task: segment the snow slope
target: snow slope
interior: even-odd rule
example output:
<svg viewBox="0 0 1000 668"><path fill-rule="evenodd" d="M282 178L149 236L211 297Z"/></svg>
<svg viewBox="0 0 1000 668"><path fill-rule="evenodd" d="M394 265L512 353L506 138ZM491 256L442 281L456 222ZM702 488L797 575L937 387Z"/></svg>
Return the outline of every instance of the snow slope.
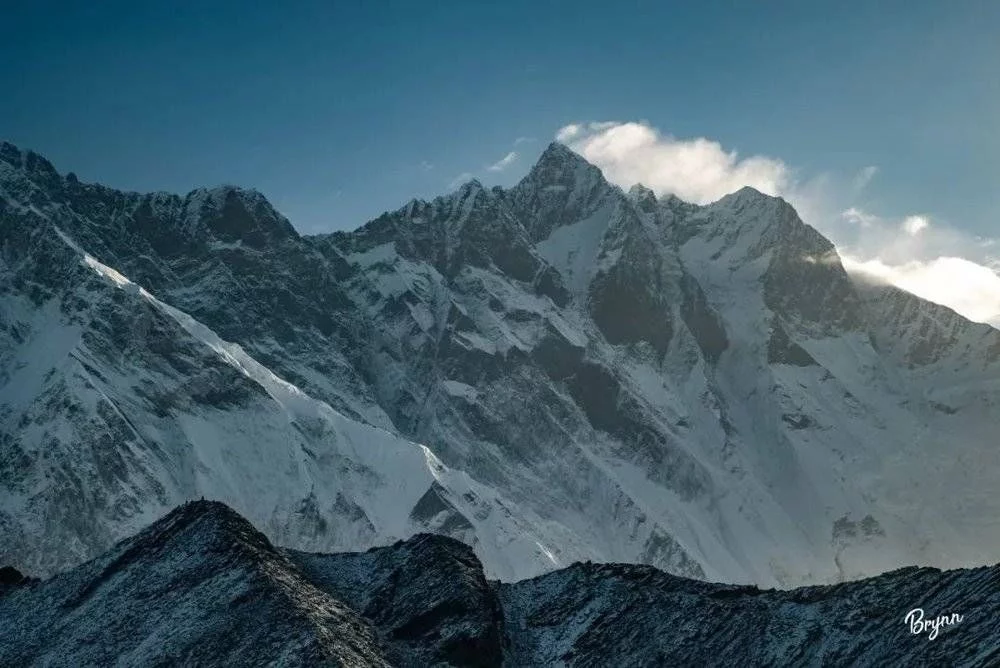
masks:
<svg viewBox="0 0 1000 668"><path fill-rule="evenodd" d="M43 467L45 481L6 497L5 520L18 535L36 532L32 539L46 546L44 554L15 544L5 556L39 572L81 556L89 539L135 531L164 508L188 498L204 497L228 502L264 527L273 538L305 548L327 549L388 543L449 521L461 525L463 538L477 547L495 577L512 577L520 569L544 570L553 564L542 541L548 539L538 518L517 516L495 491L442 464L427 447L406 441L380 428L351 420L270 371L237 345L222 340L214 331L185 313L162 302L118 272L88 254L62 230L52 226L52 231L104 285L91 283L91 291L121 290L122 305L165 328L176 345L196 349L198 363L210 368L230 367L234 370L216 391L237 393L229 385L242 383L248 396L225 397L216 402L200 397L180 411L174 406L159 412L120 398L124 389L142 387L144 392L172 393L180 389L130 364L116 367L93 353L80 329L64 324L51 306L27 333L27 349L30 362L6 382L4 390L52 394L71 406L90 405L95 413L107 412L121 420L117 434L133 459L130 469L124 472L97 450L86 452L78 445L93 424L79 423L34 425L21 431L16 444L24 456L49 459L56 447L72 460ZM82 494L107 500L118 507L85 520L74 513L92 509L68 507L61 475L78 475L94 472ZM72 382L52 387L53 365L59 365ZM148 489L123 491L120 484L141 476ZM8 401L7 409L38 409ZM80 536L74 523L90 521ZM59 543L71 538L70 552ZM177 364L167 354L166 364Z"/></svg>

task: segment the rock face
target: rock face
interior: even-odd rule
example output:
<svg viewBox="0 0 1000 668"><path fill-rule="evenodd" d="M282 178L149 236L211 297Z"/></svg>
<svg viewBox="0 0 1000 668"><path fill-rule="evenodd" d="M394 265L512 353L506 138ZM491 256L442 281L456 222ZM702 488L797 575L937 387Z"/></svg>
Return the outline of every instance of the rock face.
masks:
<svg viewBox="0 0 1000 668"><path fill-rule="evenodd" d="M94 557L187 499L224 500L283 547L327 551L366 549L429 531L470 544L491 578L518 580L578 561L644 563L683 576L770 586L841 581L916 563L950 568L992 562L1000 546L995 488L1000 452L994 447L1000 392L1000 333L896 289L867 285L846 274L832 245L780 200L746 188L705 207L637 187L626 193L606 182L598 169L558 143L547 148L529 174L509 191L470 182L448 196L409 203L353 231L304 238L256 192L228 186L179 195L127 193L65 177L39 155L0 143L0 562L43 576Z"/></svg>
<svg viewBox="0 0 1000 668"><path fill-rule="evenodd" d="M785 591L708 583L672 576L649 566L580 564L519 583L487 581L481 564L467 545L446 537L426 534L364 553L320 554L278 549L235 512L220 503L199 501L184 505L100 557L43 582L33 581L0 591L0 618L4 623L0 660L3 665L95 665L124 664L425 666L660 665L923 665L992 666L1000 659L994 624L1000 609L1000 567L944 572L927 568L909 568L862 581ZM955 623L916 632L903 618L919 606L926 621L947 615Z"/></svg>
<svg viewBox="0 0 1000 668"><path fill-rule="evenodd" d="M1000 571L997 567L945 572L924 568L895 571L875 578L832 586L779 591L705 583L671 576L648 566L580 564L536 579L499 587L510 641L507 665L734 665L757 666L792 665L994 665L1000 657L1000 644L990 637L990 616L1000 601L997 587ZM914 634L904 618L916 606L918 601L926 621L947 614L953 625L943 626L934 640L928 640L931 631Z"/></svg>
<svg viewBox="0 0 1000 668"><path fill-rule="evenodd" d="M405 542L360 553L329 554L288 552L306 578L359 612L378 628L392 664L417 666L438 665L500 666L506 642L503 611L493 583L488 582L480 563L468 546L455 540L431 534L420 534Z"/></svg>
<svg viewBox="0 0 1000 668"><path fill-rule="evenodd" d="M176 663L261 665L276 662L291 665L343 664L348 665L387 665L374 629L358 614L300 576L291 561L241 517L219 502L197 502L184 506L97 559L40 584L22 586L0 598L0 616L4 621L4 640L0 644L0 663L7 665L108 665L113 663L143 665Z"/></svg>

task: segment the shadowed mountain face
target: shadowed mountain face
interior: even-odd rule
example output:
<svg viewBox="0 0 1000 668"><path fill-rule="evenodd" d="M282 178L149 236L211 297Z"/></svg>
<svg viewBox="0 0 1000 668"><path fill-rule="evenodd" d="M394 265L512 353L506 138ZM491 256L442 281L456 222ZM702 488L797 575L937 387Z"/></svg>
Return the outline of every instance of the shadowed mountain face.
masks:
<svg viewBox="0 0 1000 668"><path fill-rule="evenodd" d="M196 190L186 195L125 193L64 176L39 155L0 143L0 559L31 575L49 574L94 557L187 499L225 500L279 545L322 552L365 549L430 531L470 544L491 578L522 579L579 561L645 563L678 575L768 586L842 581L915 563L951 567L992 562L1000 545L996 488L1000 453L994 446L1000 395L1000 333L896 289L860 283L845 272L832 245L782 201L746 188L704 207L636 187L624 193L568 148L553 143L526 177L509 191L470 182L448 196L409 203L353 231L304 238L257 192L231 187Z"/></svg>
<svg viewBox="0 0 1000 668"><path fill-rule="evenodd" d="M321 554L278 549L233 510L216 502L191 502L94 560L42 582L5 579L0 592L0 618L4 623L0 660L3 665L97 665L122 664L427 666L656 665L923 665L990 666L1000 658L994 623L1000 611L1000 571L997 567L948 572L911 568L856 582L784 591L706 583L672 576L649 566L579 564L530 580L505 585L488 579L470 547L450 538L425 534L365 553ZM948 615L953 623L915 633L904 617L919 606L926 621Z"/></svg>

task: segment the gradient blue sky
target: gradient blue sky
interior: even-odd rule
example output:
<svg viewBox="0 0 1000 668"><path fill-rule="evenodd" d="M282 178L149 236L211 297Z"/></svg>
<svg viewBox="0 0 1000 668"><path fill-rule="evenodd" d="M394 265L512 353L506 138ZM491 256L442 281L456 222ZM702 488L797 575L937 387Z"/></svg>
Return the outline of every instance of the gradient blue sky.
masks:
<svg viewBox="0 0 1000 668"><path fill-rule="evenodd" d="M258 187L303 231L352 227L415 196L440 195L460 173L474 173L487 183L512 184L560 128L573 121L641 121L679 138L705 136L742 155L762 154L779 158L804 179L825 172L848 174L871 164L879 168L865 203L883 216L925 213L981 235L994 233L1000 196L1000 2L709 2L678 4L651 2L288 2L55 2L40 0L6 5L0 42L0 136L48 156L61 169L123 189L181 191L225 182ZM521 157L500 173L484 169L513 149L517 137L535 139L515 147Z"/></svg>

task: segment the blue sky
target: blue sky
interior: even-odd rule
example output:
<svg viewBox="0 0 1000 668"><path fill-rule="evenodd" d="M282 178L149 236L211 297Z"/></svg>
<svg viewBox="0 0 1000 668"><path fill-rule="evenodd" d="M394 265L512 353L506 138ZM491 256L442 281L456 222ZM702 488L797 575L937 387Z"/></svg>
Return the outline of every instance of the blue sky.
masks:
<svg viewBox="0 0 1000 668"><path fill-rule="evenodd" d="M0 106L0 137L40 152L79 177L126 189L185 191L197 186L230 183L258 187L304 232L353 227L412 198L442 194L461 174L474 174L486 183L511 184L524 174L547 142L569 123L636 122L670 140L708 139L740 157L768 156L788 171L780 193L798 195L824 188L825 217L851 209L890 228L916 214L963 239L963 253L975 255L974 243L1000 234L1000 2L544 2L211 2L14 2L5 8L0 53L0 84L7 100ZM873 245L844 222L841 245ZM513 151L519 154L501 170L486 169ZM884 249L869 248L862 259L885 258ZM934 244L919 251L921 261L933 260ZM872 175L862 189L848 192L865 173ZM976 262L994 261L984 251Z"/></svg>

